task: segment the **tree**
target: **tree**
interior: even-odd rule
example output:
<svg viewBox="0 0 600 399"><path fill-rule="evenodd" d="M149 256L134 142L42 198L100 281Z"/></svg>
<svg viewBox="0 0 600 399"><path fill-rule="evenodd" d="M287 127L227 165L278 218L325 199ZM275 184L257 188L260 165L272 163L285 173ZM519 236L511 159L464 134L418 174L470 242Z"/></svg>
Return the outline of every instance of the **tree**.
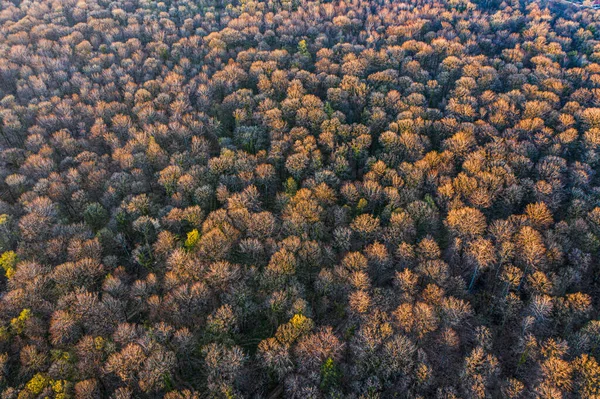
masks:
<svg viewBox="0 0 600 399"><path fill-rule="evenodd" d="M465 207L449 211L446 219L446 223L452 233L463 239L472 239L483 234L487 225L485 216L478 210L473 208Z"/></svg>

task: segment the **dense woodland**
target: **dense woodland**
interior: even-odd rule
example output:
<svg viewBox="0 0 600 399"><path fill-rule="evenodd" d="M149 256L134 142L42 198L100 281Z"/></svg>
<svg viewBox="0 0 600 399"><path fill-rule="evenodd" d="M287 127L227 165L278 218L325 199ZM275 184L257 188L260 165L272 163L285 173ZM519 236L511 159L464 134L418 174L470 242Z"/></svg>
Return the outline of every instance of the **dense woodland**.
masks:
<svg viewBox="0 0 600 399"><path fill-rule="evenodd" d="M350 1L254 0L0 0L0 399L67 398L93 399L311 398L600 398L600 12L558 3L488 0L354 0Z"/></svg>

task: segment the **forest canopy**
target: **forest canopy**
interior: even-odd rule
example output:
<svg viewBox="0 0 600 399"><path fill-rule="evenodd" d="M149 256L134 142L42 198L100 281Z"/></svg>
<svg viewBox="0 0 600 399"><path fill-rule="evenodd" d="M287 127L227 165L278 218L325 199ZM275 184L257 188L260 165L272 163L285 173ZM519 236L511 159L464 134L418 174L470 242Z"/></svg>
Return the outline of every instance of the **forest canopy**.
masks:
<svg viewBox="0 0 600 399"><path fill-rule="evenodd" d="M0 0L0 399L279 398L600 399L600 10L564 1L488 0L265 0Z"/></svg>

